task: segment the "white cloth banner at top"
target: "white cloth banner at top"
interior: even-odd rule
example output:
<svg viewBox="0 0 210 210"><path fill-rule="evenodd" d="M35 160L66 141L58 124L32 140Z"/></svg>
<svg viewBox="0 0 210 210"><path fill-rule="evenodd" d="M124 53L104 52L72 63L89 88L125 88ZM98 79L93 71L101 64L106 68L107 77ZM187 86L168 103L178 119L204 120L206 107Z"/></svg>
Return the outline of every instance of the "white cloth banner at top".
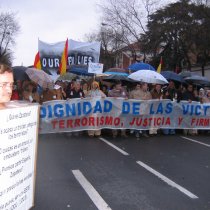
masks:
<svg viewBox="0 0 210 210"><path fill-rule="evenodd" d="M86 65L90 62L98 63L99 62L100 52L100 47L101 43L99 42L82 42L76 41L69 39L68 42L68 50L67 65ZM50 44L39 40L38 43L38 48L40 55L41 63L43 71L44 70L52 70L56 71L59 69L59 65L61 58L62 53L64 49L65 43L65 41Z"/></svg>

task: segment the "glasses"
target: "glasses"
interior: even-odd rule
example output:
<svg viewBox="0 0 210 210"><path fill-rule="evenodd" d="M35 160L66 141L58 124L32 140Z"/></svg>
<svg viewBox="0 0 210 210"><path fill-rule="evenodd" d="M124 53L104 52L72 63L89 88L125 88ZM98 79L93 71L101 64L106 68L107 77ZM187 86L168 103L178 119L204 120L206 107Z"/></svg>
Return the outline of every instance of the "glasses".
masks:
<svg viewBox="0 0 210 210"><path fill-rule="evenodd" d="M5 83L0 83L0 87L3 88L9 87L12 88L14 87L14 83L10 83L4 82Z"/></svg>

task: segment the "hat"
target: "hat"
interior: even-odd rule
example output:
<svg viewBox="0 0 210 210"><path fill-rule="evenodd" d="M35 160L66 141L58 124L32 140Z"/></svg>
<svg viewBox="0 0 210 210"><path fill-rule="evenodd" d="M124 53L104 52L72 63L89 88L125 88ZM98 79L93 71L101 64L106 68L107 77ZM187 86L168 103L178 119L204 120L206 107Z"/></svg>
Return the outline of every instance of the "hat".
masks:
<svg viewBox="0 0 210 210"><path fill-rule="evenodd" d="M54 87L55 90L57 90L61 88L61 86L56 84Z"/></svg>

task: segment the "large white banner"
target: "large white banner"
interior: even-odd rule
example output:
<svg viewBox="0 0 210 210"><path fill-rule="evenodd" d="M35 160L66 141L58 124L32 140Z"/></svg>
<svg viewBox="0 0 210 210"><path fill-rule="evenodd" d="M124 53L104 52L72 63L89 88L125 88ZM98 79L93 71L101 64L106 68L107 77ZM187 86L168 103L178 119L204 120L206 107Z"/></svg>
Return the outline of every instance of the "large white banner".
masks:
<svg viewBox="0 0 210 210"><path fill-rule="evenodd" d="M179 103L168 100L151 100L147 101L135 100L127 100L120 98L99 98L95 97L90 99L73 99L66 101L51 101L43 103L40 110L40 133L48 133L65 132L83 130L89 130L105 128L116 129L139 129L162 128L178 128L176 129L185 128L210 129L210 104L201 104L198 102L194 102L190 103L186 101L183 101Z"/></svg>
<svg viewBox="0 0 210 210"><path fill-rule="evenodd" d="M0 174L0 210L27 210L31 208L34 204L35 175L35 165L36 161L38 124L38 111L39 106L34 104L32 105L27 104L27 106L21 103L21 107L17 105L17 108L12 108L0 110Z"/></svg>
<svg viewBox="0 0 210 210"><path fill-rule="evenodd" d="M100 42L82 42L76 41L69 39L68 42L68 51L67 64L68 66L73 65L85 65L87 66L89 62L97 63L99 62L100 52ZM59 65L64 48L65 44L65 41L50 44L39 40L38 43L38 49L40 54L41 60L42 69L44 70L53 71L57 72L59 68Z"/></svg>

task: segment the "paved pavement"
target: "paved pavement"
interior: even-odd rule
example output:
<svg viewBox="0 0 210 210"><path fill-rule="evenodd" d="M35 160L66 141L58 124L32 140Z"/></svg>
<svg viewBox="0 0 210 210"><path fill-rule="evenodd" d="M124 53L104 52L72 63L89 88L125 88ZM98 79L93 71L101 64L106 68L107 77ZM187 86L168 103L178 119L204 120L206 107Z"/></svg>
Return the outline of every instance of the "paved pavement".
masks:
<svg viewBox="0 0 210 210"><path fill-rule="evenodd" d="M126 139L117 138L113 140L110 135L103 135L102 139L91 138L84 134L78 137L68 135L64 134L54 134L40 135L39 138L35 203L34 210L63 210L67 209L78 210L103 210L107 209L118 210L197 210L210 209L210 135L190 136L184 139L181 135L167 136L158 136L147 139L142 137L138 142L133 135Z"/></svg>

